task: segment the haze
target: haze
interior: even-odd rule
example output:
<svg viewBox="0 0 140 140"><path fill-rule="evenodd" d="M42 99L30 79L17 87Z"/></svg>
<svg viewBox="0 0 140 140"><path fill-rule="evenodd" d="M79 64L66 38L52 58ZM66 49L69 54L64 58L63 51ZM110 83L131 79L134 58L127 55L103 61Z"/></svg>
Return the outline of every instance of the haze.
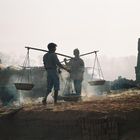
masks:
<svg viewBox="0 0 140 140"><path fill-rule="evenodd" d="M109 57L120 57L137 56L137 42L139 37L140 29L140 7L139 9L140 1L138 0L0 0L0 52L8 54L15 56L24 56L26 53L25 45L26 46L36 47L46 49L46 45L50 42L54 42L58 45L57 52L66 54L71 55L74 48L79 48L82 54L88 52L95 50L99 50L101 55ZM35 52L33 52L32 58L35 59L42 54Z"/></svg>

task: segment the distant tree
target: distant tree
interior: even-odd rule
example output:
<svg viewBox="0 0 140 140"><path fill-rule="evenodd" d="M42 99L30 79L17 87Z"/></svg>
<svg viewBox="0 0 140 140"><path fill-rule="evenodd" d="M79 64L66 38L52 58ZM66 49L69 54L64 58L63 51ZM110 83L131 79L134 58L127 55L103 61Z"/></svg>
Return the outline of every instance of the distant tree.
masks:
<svg viewBox="0 0 140 140"><path fill-rule="evenodd" d="M112 82L111 83L111 89L114 90L123 89L127 89L131 88L136 87L136 82L135 81L124 78L123 78L120 76L118 76L118 79L117 79Z"/></svg>

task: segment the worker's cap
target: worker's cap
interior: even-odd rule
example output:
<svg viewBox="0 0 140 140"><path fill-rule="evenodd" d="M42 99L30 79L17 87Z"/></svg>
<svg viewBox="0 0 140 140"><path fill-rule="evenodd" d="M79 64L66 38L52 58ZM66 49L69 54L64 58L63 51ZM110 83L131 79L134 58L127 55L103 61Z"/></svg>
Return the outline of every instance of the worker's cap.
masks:
<svg viewBox="0 0 140 140"><path fill-rule="evenodd" d="M51 49L56 47L58 46L54 43L49 43L47 47L49 48L47 49Z"/></svg>

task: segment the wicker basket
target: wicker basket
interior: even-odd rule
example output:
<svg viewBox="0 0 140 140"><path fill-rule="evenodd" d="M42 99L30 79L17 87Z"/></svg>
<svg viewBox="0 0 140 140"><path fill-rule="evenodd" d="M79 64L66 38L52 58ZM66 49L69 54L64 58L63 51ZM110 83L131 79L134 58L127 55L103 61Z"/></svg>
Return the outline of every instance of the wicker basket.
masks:
<svg viewBox="0 0 140 140"><path fill-rule="evenodd" d="M34 84L28 83L15 83L15 86L17 90L31 90L34 86Z"/></svg>
<svg viewBox="0 0 140 140"><path fill-rule="evenodd" d="M70 94L62 96L63 100L66 101L79 101L81 99L81 95L73 94Z"/></svg>
<svg viewBox="0 0 140 140"><path fill-rule="evenodd" d="M97 85L103 85L105 82L105 80L97 80L93 81L89 81L88 83L92 86Z"/></svg>

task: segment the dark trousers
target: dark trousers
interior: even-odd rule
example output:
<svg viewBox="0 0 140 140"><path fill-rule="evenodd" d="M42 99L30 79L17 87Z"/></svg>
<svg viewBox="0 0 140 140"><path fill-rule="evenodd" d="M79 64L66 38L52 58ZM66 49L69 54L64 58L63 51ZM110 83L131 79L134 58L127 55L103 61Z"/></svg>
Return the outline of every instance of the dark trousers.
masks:
<svg viewBox="0 0 140 140"><path fill-rule="evenodd" d="M82 80L74 80L74 86L76 94L81 95L82 84Z"/></svg>

